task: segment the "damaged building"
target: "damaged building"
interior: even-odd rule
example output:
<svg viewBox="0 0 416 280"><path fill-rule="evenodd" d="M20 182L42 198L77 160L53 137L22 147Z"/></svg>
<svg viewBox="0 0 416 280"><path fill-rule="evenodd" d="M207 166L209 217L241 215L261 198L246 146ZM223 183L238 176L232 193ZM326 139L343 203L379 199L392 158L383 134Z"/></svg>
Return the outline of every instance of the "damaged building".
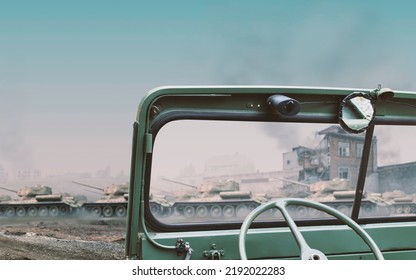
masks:
<svg viewBox="0 0 416 280"><path fill-rule="evenodd" d="M317 148L312 148L301 146L295 147L289 152L283 154L283 164L284 170L298 170L298 181L311 184L321 181L328 181L336 179L346 179L355 184L358 179L358 175L364 143L364 135L360 134L356 135L347 133L341 128L337 126L332 126L317 133L323 137ZM378 167L377 162L377 138L373 136L367 171L367 175L365 185L365 190L373 192L388 192L400 189L409 194L415 193L415 188L413 182L416 182L416 162L404 163Z"/></svg>
<svg viewBox="0 0 416 280"><path fill-rule="evenodd" d="M332 180L336 178L346 179L356 183L358 177L359 165L360 165L364 142L364 135L356 135L348 133L338 126L332 126L317 133L323 137L317 148L312 148L301 146L295 147L289 152L283 154L283 166L284 170L293 170L298 169L299 173L298 180L307 183L314 183L320 181L325 181ZM377 141L374 136L372 146L372 150L370 154L368 169L368 176L377 172Z"/></svg>

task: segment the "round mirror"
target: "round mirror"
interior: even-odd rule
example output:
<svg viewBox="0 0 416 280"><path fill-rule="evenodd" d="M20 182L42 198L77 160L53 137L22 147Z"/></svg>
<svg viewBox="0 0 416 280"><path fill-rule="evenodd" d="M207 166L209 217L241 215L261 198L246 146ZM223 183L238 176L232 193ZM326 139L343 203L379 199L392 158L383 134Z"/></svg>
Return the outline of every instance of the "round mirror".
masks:
<svg viewBox="0 0 416 280"><path fill-rule="evenodd" d="M342 100L340 107L339 116L339 123L343 129L349 132L354 133L360 133L366 130L370 124L373 120L375 115L375 111L374 106L372 101L368 95L362 92L353 92Z"/></svg>

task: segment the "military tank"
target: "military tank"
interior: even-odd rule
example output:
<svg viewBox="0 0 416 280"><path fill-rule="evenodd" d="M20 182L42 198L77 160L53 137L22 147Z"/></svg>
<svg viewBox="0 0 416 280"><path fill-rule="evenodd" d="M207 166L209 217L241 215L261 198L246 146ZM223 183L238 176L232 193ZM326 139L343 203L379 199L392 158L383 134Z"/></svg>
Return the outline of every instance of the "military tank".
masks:
<svg viewBox="0 0 416 280"><path fill-rule="evenodd" d="M394 190L392 191L386 192L380 195L381 199L387 203L389 205L390 209L390 214L395 215L401 215L416 214L416 196L407 194L404 192L400 190Z"/></svg>
<svg viewBox="0 0 416 280"><path fill-rule="evenodd" d="M43 185L37 185L33 187L26 187L22 188L17 191L8 188L0 187L0 189L15 193L20 198L16 200L8 199L0 200L0 216L11 217L37 217L35 216L44 217L51 216L49 217L65 216L76 212L79 206L73 197L54 194L52 194L52 190L49 186Z"/></svg>
<svg viewBox="0 0 416 280"><path fill-rule="evenodd" d="M308 199L322 203L331 207L347 215L351 215L353 205L355 196L355 189L350 184L349 180L337 178L325 181L320 181L310 184L306 184L301 182L280 178L276 178L286 182L282 190L292 190L296 189L299 191L293 192L285 192L284 197L295 197ZM369 217L380 216L415 213L416 209L416 205L413 201L412 197L410 197L401 192L383 193L385 194L363 191L360 212L360 217ZM301 206L291 207L292 212L297 218L306 217L320 217L320 215L327 215L314 209ZM299 189L300 185L304 188ZM293 187L297 184L297 188Z"/></svg>
<svg viewBox="0 0 416 280"><path fill-rule="evenodd" d="M207 182L197 186L165 178L161 178L169 182L187 187L188 191L183 194L151 195L150 208L152 214L158 217L168 217L175 216L187 219L194 218L243 218L251 211L264 202L283 197L294 198L303 198L319 202L329 206L349 216L351 214L355 196L355 189L347 179L336 178L332 180L309 183L283 178L273 177L283 183L279 188L266 194L253 194L247 191L241 191L239 183L232 180L218 180ZM393 192L384 194L364 191L362 195L360 217L368 217L410 214L416 214L416 197L411 197L402 193ZM295 219L324 218L329 216L317 210L303 206L289 206L288 210ZM280 211L273 209L261 216L265 219L281 217Z"/></svg>
<svg viewBox="0 0 416 280"><path fill-rule="evenodd" d="M91 189L100 191L105 196L100 199L93 202L84 202L82 205L82 210L85 214L92 215L98 217L125 217L127 213L128 189L128 184L118 184L120 185L113 184L104 188L97 186L75 181L71 181L74 183Z"/></svg>
<svg viewBox="0 0 416 280"><path fill-rule="evenodd" d="M150 205L150 211L151 211L153 215L160 217L170 217L173 212L173 207L172 209L173 203L165 196L167 195L150 195L149 203Z"/></svg>
<svg viewBox="0 0 416 280"><path fill-rule="evenodd" d="M177 181L164 178L163 180L189 187L193 191L186 194L178 195L173 199L163 206L157 201L151 201L150 206L152 213L157 216L166 216L166 214L181 216L185 218L203 217L220 218L245 217L250 211L254 209L262 203L269 199L264 195L253 195L251 192L241 191L238 182L231 180L219 180L210 182L206 182L197 186L192 185ZM160 212L160 209L164 209L164 212ZM169 207L170 210L165 210Z"/></svg>

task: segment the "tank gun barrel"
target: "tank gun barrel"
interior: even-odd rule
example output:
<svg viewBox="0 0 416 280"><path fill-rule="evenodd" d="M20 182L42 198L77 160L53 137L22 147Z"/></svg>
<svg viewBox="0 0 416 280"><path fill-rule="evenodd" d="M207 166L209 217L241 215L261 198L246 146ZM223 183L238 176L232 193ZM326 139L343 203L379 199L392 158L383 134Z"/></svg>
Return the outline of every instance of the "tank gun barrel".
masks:
<svg viewBox="0 0 416 280"><path fill-rule="evenodd" d="M17 191L15 190L10 189L2 187L0 187L0 189L2 189L10 192L17 193Z"/></svg>
<svg viewBox="0 0 416 280"><path fill-rule="evenodd" d="M197 186L181 182L165 178L162 178L163 180L174 183L182 185L193 188L194 189L198 189Z"/></svg>
<svg viewBox="0 0 416 280"><path fill-rule="evenodd" d="M92 185L87 184L75 181L72 181L72 183L73 183L87 187L94 189L99 190L103 192L105 191L104 188L97 187Z"/></svg>
<svg viewBox="0 0 416 280"><path fill-rule="evenodd" d="M96 194L101 195L102 195L102 192L100 192L92 190L85 190L85 191Z"/></svg>

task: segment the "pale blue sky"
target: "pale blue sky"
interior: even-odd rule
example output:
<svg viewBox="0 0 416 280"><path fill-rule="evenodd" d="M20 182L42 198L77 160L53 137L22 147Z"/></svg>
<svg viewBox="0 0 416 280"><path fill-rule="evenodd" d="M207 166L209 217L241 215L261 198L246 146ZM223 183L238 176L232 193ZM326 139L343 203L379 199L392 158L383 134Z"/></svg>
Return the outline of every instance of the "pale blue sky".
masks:
<svg viewBox="0 0 416 280"><path fill-rule="evenodd" d="M110 165L114 173L124 170L127 174L129 167L132 125L140 99L148 91L156 86L188 84L266 84L270 85L358 87L372 88L381 82L384 86L404 90L416 90L414 79L416 40L414 34L416 1L240 1L199 0L189 1L106 1L0 0L0 116L0 163L10 169L29 168L40 168L44 174L71 171L94 171Z"/></svg>

